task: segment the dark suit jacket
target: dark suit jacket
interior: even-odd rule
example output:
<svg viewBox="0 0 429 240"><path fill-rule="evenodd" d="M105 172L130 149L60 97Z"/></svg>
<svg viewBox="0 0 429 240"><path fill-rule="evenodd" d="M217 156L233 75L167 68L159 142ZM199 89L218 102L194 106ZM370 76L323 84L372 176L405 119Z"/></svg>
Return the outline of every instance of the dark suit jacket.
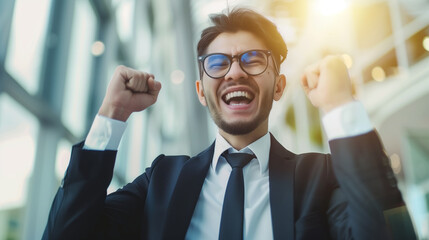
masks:
<svg viewBox="0 0 429 240"><path fill-rule="evenodd" d="M272 137L269 162L270 199L274 239L389 239L393 237L390 230L393 224L402 227L411 227L406 239L416 239L406 210L394 211L396 219L401 216L399 221L390 221L391 217L384 214L392 209L403 209L404 204L388 161L378 137L374 131L360 136L335 140L330 142L331 154L310 153L297 155L288 151ZM96 151L82 150L83 143L73 146L71 160L62 184L55 197L43 239L184 239L205 178L213 156L214 144L195 157L159 155L146 171L132 182L106 197L106 190L111 180L115 161L116 151Z"/></svg>

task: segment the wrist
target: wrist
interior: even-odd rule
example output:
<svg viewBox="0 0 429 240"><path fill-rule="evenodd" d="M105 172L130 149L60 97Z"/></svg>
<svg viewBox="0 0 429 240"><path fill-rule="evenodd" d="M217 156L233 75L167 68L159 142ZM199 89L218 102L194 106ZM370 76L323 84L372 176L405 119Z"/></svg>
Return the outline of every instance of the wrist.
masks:
<svg viewBox="0 0 429 240"><path fill-rule="evenodd" d="M109 118L121 121L126 122L129 117L131 114L123 108L122 107L106 106L104 103L100 108L98 112L99 115Z"/></svg>
<svg viewBox="0 0 429 240"><path fill-rule="evenodd" d="M118 150L118 147L127 125L127 123L122 121L117 120L105 117L106 116L97 115L94 119L93 123L85 141L85 145L84 145L83 149L90 150L97 150L101 151L108 150Z"/></svg>
<svg viewBox="0 0 429 240"><path fill-rule="evenodd" d="M362 103L358 101L353 101L338 107L323 116L322 120L325 131L329 140L340 138L349 137L363 134L373 130L373 127L370 120L368 115Z"/></svg>
<svg viewBox="0 0 429 240"><path fill-rule="evenodd" d="M356 100L352 97L348 97L343 99L321 106L320 105L320 109L324 112L322 113L326 114L332 111L332 110L349 103L354 101Z"/></svg>

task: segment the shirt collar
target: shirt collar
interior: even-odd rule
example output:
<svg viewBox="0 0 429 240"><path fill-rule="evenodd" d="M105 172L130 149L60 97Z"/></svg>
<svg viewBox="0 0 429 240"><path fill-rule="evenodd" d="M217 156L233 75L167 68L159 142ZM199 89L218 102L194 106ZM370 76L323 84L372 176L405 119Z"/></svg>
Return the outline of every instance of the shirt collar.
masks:
<svg viewBox="0 0 429 240"><path fill-rule="evenodd" d="M216 169L220 155L227 150L230 152L241 152L246 153L255 154L259 164L260 168L260 172L261 174L265 173L268 169L268 164L270 147L271 143L270 134L268 133L258 139L239 151L235 149L221 136L218 131L216 138L213 158L212 161L212 165L213 169Z"/></svg>

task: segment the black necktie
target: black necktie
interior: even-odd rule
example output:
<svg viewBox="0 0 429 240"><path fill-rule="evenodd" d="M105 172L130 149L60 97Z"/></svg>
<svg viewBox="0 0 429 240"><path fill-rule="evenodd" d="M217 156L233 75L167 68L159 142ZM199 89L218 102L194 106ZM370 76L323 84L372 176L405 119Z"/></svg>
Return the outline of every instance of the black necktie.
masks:
<svg viewBox="0 0 429 240"><path fill-rule="evenodd" d="M223 155L231 166L232 170L231 174L229 178L226 190L225 195L222 212L220 227L219 240L239 240L243 239L243 229L244 207L244 185L242 168L247 164L256 156L254 155L243 153L230 153L230 155L226 151Z"/></svg>

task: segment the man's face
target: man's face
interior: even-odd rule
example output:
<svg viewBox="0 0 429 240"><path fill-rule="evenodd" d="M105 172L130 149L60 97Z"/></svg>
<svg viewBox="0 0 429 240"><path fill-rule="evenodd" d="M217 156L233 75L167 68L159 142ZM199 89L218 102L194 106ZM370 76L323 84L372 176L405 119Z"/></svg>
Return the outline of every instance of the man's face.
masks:
<svg viewBox="0 0 429 240"><path fill-rule="evenodd" d="M202 80L196 83L197 91L201 104L208 107L215 124L220 128L220 130L232 135L242 135L251 133L255 131L260 132L267 132L268 128L268 118L272 105L273 100L279 100L283 92L285 84L285 79L283 75L277 76L272 57L268 58L268 68L262 74L255 76L249 75L240 68L237 58L233 60L230 71L222 78L214 79L210 77L204 72ZM268 50L264 43L250 32L242 31L234 33L223 33L213 40L208 47L206 53L222 53L234 56L238 55L249 50Z"/></svg>

